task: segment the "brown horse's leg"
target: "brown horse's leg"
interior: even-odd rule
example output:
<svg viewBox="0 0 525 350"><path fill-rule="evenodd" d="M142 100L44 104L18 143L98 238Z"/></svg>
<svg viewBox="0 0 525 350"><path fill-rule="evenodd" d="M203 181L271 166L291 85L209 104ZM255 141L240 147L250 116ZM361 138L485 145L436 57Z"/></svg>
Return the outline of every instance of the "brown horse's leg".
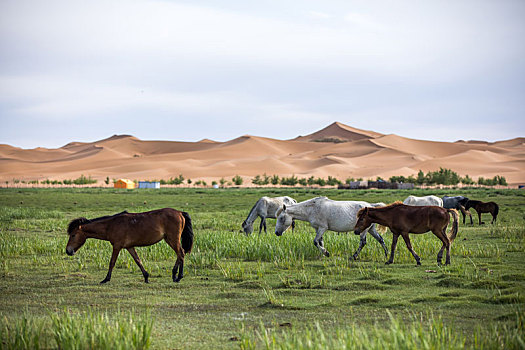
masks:
<svg viewBox="0 0 525 350"><path fill-rule="evenodd" d="M481 214L482 216L481 211L478 212L479 225L482 225L483 224L481 220Z"/></svg>
<svg viewBox="0 0 525 350"><path fill-rule="evenodd" d="M122 249L119 247L115 247L114 245L113 249L112 254L110 261L109 268L107 275L104 280L100 282L102 284L110 281L112 272L120 251Z"/></svg>
<svg viewBox="0 0 525 350"><path fill-rule="evenodd" d="M398 239L399 235L394 233L391 247L391 252L389 260L384 264L392 264L394 260L394 254Z"/></svg>
<svg viewBox="0 0 525 350"><path fill-rule="evenodd" d="M443 242L443 244L437 256L437 262L438 266L440 266L442 262L442 256L445 249L446 248L447 249L446 258L446 265L450 264L450 242L446 234L446 230L447 226L445 226L442 231L437 233L435 231L431 231Z"/></svg>
<svg viewBox="0 0 525 350"><path fill-rule="evenodd" d="M412 247L411 244L410 240L409 235L408 233L403 233L402 236L405 242L408 249L412 254L416 261L417 265L421 265L420 258L415 252Z"/></svg>
<svg viewBox="0 0 525 350"><path fill-rule="evenodd" d="M180 229L178 234L176 238L166 237L165 239L168 244L176 253L177 257L176 261L172 270L172 280L175 282L179 282L183 277L184 253L181 246L180 239L180 235L183 229Z"/></svg>
<svg viewBox="0 0 525 350"><path fill-rule="evenodd" d="M149 283L148 278L149 278L149 274L148 273L143 266L142 263L135 250L134 247L130 247L132 248L127 248L128 252L129 252L140 269L144 277L145 281L145 283Z"/></svg>

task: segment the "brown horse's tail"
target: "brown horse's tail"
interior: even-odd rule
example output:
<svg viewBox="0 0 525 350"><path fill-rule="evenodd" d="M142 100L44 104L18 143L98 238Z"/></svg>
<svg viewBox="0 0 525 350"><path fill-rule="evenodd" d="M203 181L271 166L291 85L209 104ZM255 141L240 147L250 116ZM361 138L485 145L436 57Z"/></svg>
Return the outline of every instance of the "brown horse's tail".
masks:
<svg viewBox="0 0 525 350"><path fill-rule="evenodd" d="M193 231L191 218L187 212L182 212L182 214L185 220L185 224L181 237L181 244L183 249L186 254L190 253L193 245L194 235Z"/></svg>
<svg viewBox="0 0 525 350"><path fill-rule="evenodd" d="M447 209L447 212L451 213L453 217L453 224L450 233L449 237L450 243L452 243L456 237L458 232L458 225L459 215L456 209Z"/></svg>

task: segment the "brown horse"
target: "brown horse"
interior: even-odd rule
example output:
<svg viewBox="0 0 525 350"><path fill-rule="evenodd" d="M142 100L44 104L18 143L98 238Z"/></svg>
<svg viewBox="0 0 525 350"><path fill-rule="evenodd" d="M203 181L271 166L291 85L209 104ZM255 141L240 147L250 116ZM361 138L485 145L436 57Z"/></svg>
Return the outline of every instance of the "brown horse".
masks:
<svg viewBox="0 0 525 350"><path fill-rule="evenodd" d="M107 275L101 283L105 283L110 281L113 268L121 249L126 248L142 272L146 283L148 283L149 275L143 266L136 252L134 247L152 245L164 239L167 243L177 254L177 259L172 271L172 278L174 282L179 282L183 277L184 255L190 253L193 243L193 232L191 219L188 213L169 208L165 208L142 213L129 213L125 211L114 215L101 217L94 219L78 218L71 221L68 227L69 239L66 248L66 253L71 256L84 244L87 238L94 238L108 241L114 246Z"/></svg>
<svg viewBox="0 0 525 350"><path fill-rule="evenodd" d="M396 202L384 207L366 207L361 209L358 213L358 219L355 228L355 234L359 235L362 231L374 223L389 227L393 234L393 238L390 257L386 264L391 264L394 260L394 254L399 234L403 237L407 247L414 257L418 265L421 265L420 258L412 248L408 233L422 234L431 231L444 243L437 256L438 265L441 264L444 249L446 248L446 265L450 264L450 246L457 235L458 229L458 212L454 209L447 209L436 206L408 206L400 202ZM446 236L446 229L449 223L450 217L448 213L452 213L454 219L450 237Z"/></svg>
<svg viewBox="0 0 525 350"><path fill-rule="evenodd" d="M465 205L465 209L467 210L471 208L474 208L478 214L479 224L480 225L484 224L481 220L481 214L484 213L489 213L491 214L493 219L492 222L493 224L496 220L499 212L499 207L497 203L493 202L483 202L476 200L468 200L466 204Z"/></svg>

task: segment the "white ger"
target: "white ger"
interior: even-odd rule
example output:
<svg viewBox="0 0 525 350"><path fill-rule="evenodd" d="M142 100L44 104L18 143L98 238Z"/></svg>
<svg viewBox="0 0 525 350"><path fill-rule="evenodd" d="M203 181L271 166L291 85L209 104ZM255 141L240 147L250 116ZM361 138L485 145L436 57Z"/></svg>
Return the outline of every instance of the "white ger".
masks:
<svg viewBox="0 0 525 350"><path fill-rule="evenodd" d="M357 214L360 209L366 207L373 207L384 206L384 203L378 203L372 204L362 201L337 201L331 200L326 197L318 197L292 205L283 205L276 214L277 220L275 234L280 237L290 226L295 219L309 222L316 231L316 235L314 240L314 244L324 256L329 256L329 252L324 248L323 237L324 232L328 230L339 232L349 232L354 230L357 219ZM366 233L369 232L382 246L387 257L387 250L383 238L375 229L374 223L360 234L360 245L356 252L352 255L355 260L366 243Z"/></svg>
<svg viewBox="0 0 525 350"><path fill-rule="evenodd" d="M432 195L420 197L409 195L403 202L403 204L407 205L416 206L436 206L443 207L443 202L442 198Z"/></svg>
<svg viewBox="0 0 525 350"><path fill-rule="evenodd" d="M284 205L288 205L297 204L296 200L288 196L278 197L273 198L264 196L258 200L252 208L246 220L242 224L242 229L247 236L253 232L253 225L255 220L259 217L261 218L259 229L259 233L261 233L263 227L266 234L266 218L276 218L276 212ZM296 224L293 223L292 230Z"/></svg>

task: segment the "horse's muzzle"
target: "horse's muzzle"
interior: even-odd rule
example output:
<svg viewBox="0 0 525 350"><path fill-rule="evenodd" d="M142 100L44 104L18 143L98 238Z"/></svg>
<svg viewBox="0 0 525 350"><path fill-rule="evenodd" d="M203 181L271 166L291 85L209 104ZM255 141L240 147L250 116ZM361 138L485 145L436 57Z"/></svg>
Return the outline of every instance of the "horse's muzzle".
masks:
<svg viewBox="0 0 525 350"><path fill-rule="evenodd" d="M275 231L275 234L278 236L282 236L282 232Z"/></svg>
<svg viewBox="0 0 525 350"><path fill-rule="evenodd" d="M360 230L356 229L354 232L355 235L360 235L361 231L360 233Z"/></svg>
<svg viewBox="0 0 525 350"><path fill-rule="evenodd" d="M66 254L70 256L73 256L75 252L73 248L67 247L66 248Z"/></svg>

